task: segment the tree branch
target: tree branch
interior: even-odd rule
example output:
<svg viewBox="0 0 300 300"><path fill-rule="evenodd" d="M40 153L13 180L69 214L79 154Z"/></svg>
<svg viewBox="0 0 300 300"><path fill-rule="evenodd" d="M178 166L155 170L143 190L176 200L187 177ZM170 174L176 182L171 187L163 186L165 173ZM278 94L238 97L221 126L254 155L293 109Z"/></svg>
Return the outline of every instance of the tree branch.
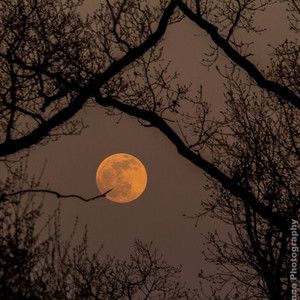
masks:
<svg viewBox="0 0 300 300"><path fill-rule="evenodd" d="M59 192L46 189L25 189L27 190L22 190L8 194L2 194L2 196L4 200L5 201L7 197L11 197L25 194L32 193L44 193L53 195L57 197L58 198L74 198L87 202L95 200L99 198L107 197L106 196L107 194L113 190L111 189L109 190L104 193L93 197L87 198L85 198L81 196L73 194L66 195L59 193Z"/></svg>
<svg viewBox="0 0 300 300"><path fill-rule="evenodd" d="M174 11L177 6L178 0L172 0L165 10L160 20L157 28L142 44L135 48L130 49L123 57L118 60L113 62L103 73L97 75L92 79L83 88L78 84L78 88L72 87L78 94L76 98L67 106L27 135L14 140L9 140L1 144L0 145L0 157L12 154L29 147L42 141L43 138L47 137L52 130L66 121L72 118L84 105L89 98L104 84L134 61L143 55L161 39L167 29L168 23ZM42 69L31 67L30 69L39 72L43 72Z"/></svg>
<svg viewBox="0 0 300 300"><path fill-rule="evenodd" d="M179 0L178 6L185 15L202 29L206 31L216 45L221 48L228 57L235 63L247 72L250 77L256 82L258 86L266 90L275 94L290 103L297 108L300 109L300 97L290 89L278 83L271 80L266 79L264 76L253 63L243 56L229 44L229 42L218 33L218 28L204 19L199 15L193 12L186 4Z"/></svg>
<svg viewBox="0 0 300 300"><path fill-rule="evenodd" d="M175 131L159 116L156 113L125 104L111 97L101 97L101 95L96 95L96 102L102 106L107 107L113 107L129 115L146 121L158 129L176 146L178 153L187 159L202 170L211 177L216 180L234 196L243 200L256 212L271 223L277 226L280 230L285 231L289 230L290 222L287 217L273 211L264 204L259 202L253 194L239 185L231 178L224 173L213 164L205 159L200 155L195 153L186 145Z"/></svg>

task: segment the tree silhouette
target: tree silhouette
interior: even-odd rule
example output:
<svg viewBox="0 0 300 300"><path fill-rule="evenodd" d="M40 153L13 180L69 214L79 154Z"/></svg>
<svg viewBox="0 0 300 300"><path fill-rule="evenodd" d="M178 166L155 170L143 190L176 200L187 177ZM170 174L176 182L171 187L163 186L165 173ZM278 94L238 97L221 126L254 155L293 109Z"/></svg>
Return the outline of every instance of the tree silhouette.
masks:
<svg viewBox="0 0 300 300"><path fill-rule="evenodd" d="M52 213L47 220L42 221L42 207L41 202L37 201L33 195L26 198L16 195L0 202L0 214L1 218L0 227L0 299L97 299L101 300L108 299L196 299L197 293L187 288L181 279L181 268L169 265L162 256L155 248L152 243L147 244L137 240L134 244L129 259L121 259L103 254L103 249L91 254L88 248L87 228L84 232L81 241L75 243L74 239L77 228L78 220L74 224L73 230L68 239L64 240L61 235L60 214L59 208ZM14 189L19 178L13 178L12 184Z"/></svg>
<svg viewBox="0 0 300 300"><path fill-rule="evenodd" d="M78 12L82 1L43 0L9 1L0 2L1 17L0 30L1 39L0 64L1 68L0 93L0 158L4 161L28 148L68 134L79 134L84 127L81 121L73 118L87 105L100 105L113 114L116 110L138 119L143 127L156 127L176 148L178 152L205 173L219 196L214 198L209 209L216 216L234 226L237 238L230 245L238 253L233 262L245 263L250 270L238 279L240 284L231 291L239 293L241 285L247 299L263 297L287 297L289 283L287 277L288 257L284 249L288 248L288 233L292 218L297 218L299 211L299 121L300 94L299 86L299 45L297 40L287 40L273 50L272 57L267 68L263 69L251 61L251 44L244 36L248 33L254 35L262 32L255 22L256 14L280 2L286 5L291 32L299 32L299 5L293 0L273 1L238 0L218 1L200 1L162 0L157 2L126 0L106 1L92 14L83 19ZM225 89L224 95L226 107L221 118L217 120L211 119L209 106L202 97L201 89L197 96L190 91L190 85L181 83L178 74L171 71L169 65L163 58L163 37L168 27L184 18L192 22L211 39L212 51L205 56L203 63L211 68L223 54L227 62L224 68L218 68L220 74L224 77ZM259 286L255 288L249 284L249 278L259 278ZM220 261L230 262L230 255L225 255ZM184 110L187 106L192 107L192 114ZM210 243L218 246L211 237ZM283 250L276 252L277 246ZM222 209L219 215L215 210ZM242 257L244 249L247 255Z"/></svg>
<svg viewBox="0 0 300 300"><path fill-rule="evenodd" d="M82 1L37 1L2 1L1 10L5 12L1 18L1 63L2 69L1 88L2 142L0 146L0 155L3 157L51 138L56 138L64 134L77 134L82 128L82 124L69 120L92 99L103 107L114 108L146 122L150 126L156 127L177 147L178 152L220 183L235 196L241 199L262 216L283 230L288 230L289 219L277 212L271 210L255 198L251 191L240 186L222 170L213 163L203 158L202 154L193 150L168 122L170 114L182 119L184 114L178 109L186 102L192 102L201 109L201 104L188 94L189 87L178 84L177 74L172 74L162 60L162 37L169 24L180 21L184 14L209 34L216 47L218 53L220 48L231 60L234 65L246 71L249 76L262 90L275 96L273 100L291 104L295 107L299 108L299 94L296 87L268 78L248 60L244 43L236 41L235 34L237 30L256 31L253 22L253 15L257 10L265 8L269 2L262 3L258 5L253 1L232 1L223 5L196 2L194 10L181 1L175 0L169 2L161 1L158 6L152 6L146 1L116 1L113 6L107 1L92 15L82 20L77 11ZM234 3L236 18L232 21L226 6ZM213 15L217 16L216 25L209 22ZM225 21L220 22L220 30L216 26L223 17Z"/></svg>
<svg viewBox="0 0 300 300"><path fill-rule="evenodd" d="M294 111L290 108L279 105L275 106L271 98L265 98L261 104L258 94L249 92L250 87L243 85L237 74L232 77L228 77L228 87L233 92L227 94L227 101L229 109L226 120L234 133L232 141L225 139L221 136L218 144L222 145L216 155L216 160L242 185L252 189L258 199L273 210L280 211L285 214L291 216L291 222L298 219L299 191L298 187L299 177L298 151L295 142L295 137L293 128L297 127L298 122L294 123ZM213 196L205 203L205 210L193 217L200 218L202 213L208 213L213 217L233 226L234 232L225 237L223 233L214 232L205 236L209 248L204 254L208 262L218 265L218 272L210 274L200 273L201 278L212 282L210 295L211 299L221 299L224 293L228 299L291 299L291 282L290 278L291 262L291 234L279 231L272 223L267 222L245 203L237 202L232 195L221 186L212 182L210 187L214 192Z"/></svg>

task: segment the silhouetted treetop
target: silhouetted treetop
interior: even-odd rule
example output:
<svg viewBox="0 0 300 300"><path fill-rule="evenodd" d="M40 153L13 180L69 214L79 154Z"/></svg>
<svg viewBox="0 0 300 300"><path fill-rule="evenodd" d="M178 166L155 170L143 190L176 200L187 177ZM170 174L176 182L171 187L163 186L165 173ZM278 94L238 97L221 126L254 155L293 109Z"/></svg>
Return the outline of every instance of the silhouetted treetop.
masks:
<svg viewBox="0 0 300 300"><path fill-rule="evenodd" d="M205 62L211 66L217 61L220 53L224 53L230 63L220 73L226 78L232 73L247 74L250 86L254 86L266 97L290 110L295 111L294 116L298 120L299 95L297 54L300 50L296 41L289 41L275 49L273 59L268 70L261 70L251 60L250 42L241 38L248 32L254 35L262 30L255 23L255 14L264 10L277 2L246 0L214 1L182 1L178 0L150 2L129 0L106 1L93 13L85 17L80 16L79 11L82 1L42 0L16 1L1 1L1 21L0 25L1 43L0 59L1 69L0 97L1 130L0 157L16 153L32 146L68 134L79 134L84 127L83 121L76 119L76 115L87 105L99 105L111 112L115 109L138 119L143 125L157 127L177 148L178 152L221 184L235 196L243 200L262 216L283 230L288 230L287 218L259 201L252 190L238 183L220 166L213 161L212 137L219 133L226 124L211 120L208 107L200 91L198 96L190 94L190 84L182 84L176 72L171 71L169 63L163 59L163 37L168 26L185 18L196 24L198 29L207 33L213 47ZM297 131L292 125L290 129L297 149ZM292 15L297 14L297 7L292 0L289 7ZM195 113L193 117L183 110L188 105L192 106ZM190 144L190 133L199 137L196 141ZM205 159L203 153L206 149L210 151L212 156Z"/></svg>
<svg viewBox="0 0 300 300"><path fill-rule="evenodd" d="M107 300L118 299L155 299L170 300L177 299L188 300L196 299L197 292L188 288L181 278L181 268L170 265L159 252L151 242L147 244L138 240L134 242L130 255L127 259L121 259L105 254L102 248L92 254L88 245L88 233L86 228L79 242L75 242L75 236L78 228L78 220L75 221L71 234L67 239L63 239L60 220L60 209L55 210L45 221L42 216L42 206L33 195L26 198L17 195L4 202L0 201L0 289L0 298L8 300L31 299L70 299L74 300L91 299Z"/></svg>

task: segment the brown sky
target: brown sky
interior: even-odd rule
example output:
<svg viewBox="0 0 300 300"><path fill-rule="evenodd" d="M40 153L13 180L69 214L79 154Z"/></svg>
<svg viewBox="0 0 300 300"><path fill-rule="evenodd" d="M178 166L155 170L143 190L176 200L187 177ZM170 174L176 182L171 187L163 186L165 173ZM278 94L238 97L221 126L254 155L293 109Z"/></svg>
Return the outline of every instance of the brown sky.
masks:
<svg viewBox="0 0 300 300"><path fill-rule="evenodd" d="M201 206L201 202L207 195L203 188L205 178L201 171L179 155L174 147L155 129L141 127L137 121L124 115L120 123L116 124L116 118L108 117L101 108L88 109L78 115L90 126L79 136L62 137L58 142L52 142L43 147L34 147L30 160L30 173L34 174L40 171L44 161L47 159L47 165L44 175L43 183L49 183L51 188L63 193L77 193L86 197L93 196L98 192L95 183L95 173L99 162L109 155L118 152L126 152L134 155L142 160L148 172L148 185L146 191L139 199L123 206L103 199L88 203L70 199L61 201L63 228L66 234L71 230L74 218L78 216L82 224L88 225L91 248L95 249L99 245L104 244L105 252L126 257L135 238L147 241L153 240L171 263L183 265L185 278L194 284L197 273L204 265L201 251L203 247L203 240L199 235L217 227L214 220L202 220L196 229L193 222L181 216L197 212ZM173 68L181 72L183 78L197 85L203 84L205 97L212 105L215 110L219 110L223 105L222 86L221 78L214 70L210 71L202 67L199 62L208 44L208 38L187 20L167 30L165 45L165 56L173 61ZM267 43L277 44L285 39L286 31L281 29L287 25L282 7L278 7L258 16L259 23L269 28L262 36L255 38L254 50L255 56L252 60L261 66L266 63L266 54L271 51L266 47ZM57 206L58 200L48 197L45 202L45 210L49 212ZM90 0L85 3L86 11L92 10L98 1ZM225 62L226 58L221 58L221 62Z"/></svg>

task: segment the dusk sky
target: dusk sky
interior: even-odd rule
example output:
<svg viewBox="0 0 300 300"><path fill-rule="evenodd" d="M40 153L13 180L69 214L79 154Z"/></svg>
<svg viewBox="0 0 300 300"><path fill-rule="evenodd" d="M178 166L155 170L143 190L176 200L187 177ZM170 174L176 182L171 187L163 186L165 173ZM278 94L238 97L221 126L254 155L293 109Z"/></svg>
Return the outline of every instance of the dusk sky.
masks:
<svg viewBox="0 0 300 300"><path fill-rule="evenodd" d="M44 162L47 161L42 183L49 184L49 188L66 194L73 193L86 197L94 196L99 193L95 181L95 173L100 162L111 154L123 152L136 156L143 162L148 174L148 184L145 191L139 199L126 204L117 204L102 198L89 203L85 203L75 199L66 199L58 200L50 196L46 196L44 210L48 214L61 202L63 230L67 237L73 225L74 217L79 216L81 228L87 223L91 249L96 249L103 243L105 252L122 257L127 257L134 240L153 241L155 245L165 256L170 263L183 266L184 279L195 285L197 281L197 274L201 268L207 267L201 254L204 246L201 235L220 227L215 220L201 219L196 229L195 222L184 217L183 214L191 215L201 210L201 203L208 195L204 188L206 180L202 172L178 154L175 147L155 128L144 128L137 121L125 115L121 118L108 116L99 106L84 109L75 118L82 119L88 127L79 136L64 136L56 142L50 142L45 146L35 146L31 149L29 174L39 174ZM192 82L195 88L203 84L204 98L209 102L216 113L224 106L222 80L213 67L210 71L199 64L208 45L208 38L189 21L186 20L168 29L165 39L165 58L172 61L172 69L179 71L183 81ZM255 55L251 60L261 66L266 65L266 56L271 50L265 47L269 43L275 45L285 39L286 32L281 30L287 18L279 5L262 14L258 14L259 22L269 30L260 36L256 36L252 47ZM98 0L86 1L84 14L96 8ZM227 59L222 56L219 63L227 62ZM222 225L224 235L227 227Z"/></svg>

